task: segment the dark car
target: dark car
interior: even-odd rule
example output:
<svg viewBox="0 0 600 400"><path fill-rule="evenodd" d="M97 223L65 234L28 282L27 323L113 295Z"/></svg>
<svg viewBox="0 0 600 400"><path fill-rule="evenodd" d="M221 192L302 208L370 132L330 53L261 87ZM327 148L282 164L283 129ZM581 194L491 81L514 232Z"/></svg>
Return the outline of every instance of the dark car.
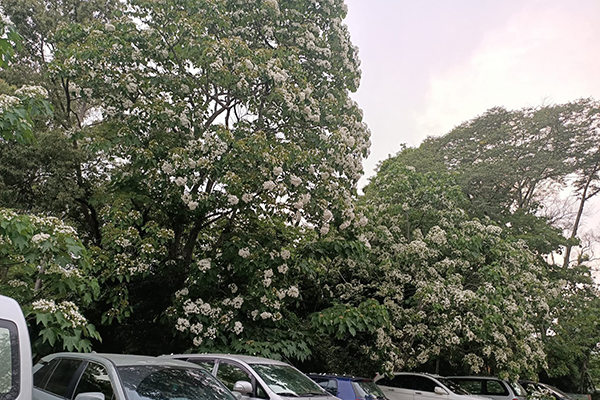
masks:
<svg viewBox="0 0 600 400"><path fill-rule="evenodd" d="M371 379L356 377L333 375L309 374L307 375L323 388L335 396L343 400L388 400L381 390Z"/></svg>

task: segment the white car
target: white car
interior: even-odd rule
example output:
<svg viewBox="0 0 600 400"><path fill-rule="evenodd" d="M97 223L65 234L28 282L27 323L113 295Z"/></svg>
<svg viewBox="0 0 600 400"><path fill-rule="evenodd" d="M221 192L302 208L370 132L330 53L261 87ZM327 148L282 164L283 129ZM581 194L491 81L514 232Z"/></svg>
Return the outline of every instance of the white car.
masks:
<svg viewBox="0 0 600 400"><path fill-rule="evenodd" d="M25 319L19 305L14 299L0 295L0 399L7 400L31 400L32 394L32 356L28 332Z"/></svg>
<svg viewBox="0 0 600 400"><path fill-rule="evenodd" d="M394 373L394 377L390 378L383 376L379 376L374 379L375 383L380 387L389 400L482 400L483 397L473 396L456 384L440 376L420 373Z"/></svg>
<svg viewBox="0 0 600 400"><path fill-rule="evenodd" d="M479 395L490 398L494 400L526 400L527 394L524 388L517 382L510 382L493 377L475 376L453 376L446 378L458 384L463 388L473 395Z"/></svg>
<svg viewBox="0 0 600 400"><path fill-rule="evenodd" d="M236 400L233 394L220 382L205 370L196 365L176 360L145 356L90 353L73 353L63 352L44 357L33 368L33 400L167 400Z"/></svg>
<svg viewBox="0 0 600 400"><path fill-rule="evenodd" d="M297 369L287 363L260 357L240 355L218 354L182 354L162 356L160 358L173 358L186 361L200 365L209 371L235 393L239 393L241 400L262 400L266 399L273 400L310 400L339 400Z"/></svg>

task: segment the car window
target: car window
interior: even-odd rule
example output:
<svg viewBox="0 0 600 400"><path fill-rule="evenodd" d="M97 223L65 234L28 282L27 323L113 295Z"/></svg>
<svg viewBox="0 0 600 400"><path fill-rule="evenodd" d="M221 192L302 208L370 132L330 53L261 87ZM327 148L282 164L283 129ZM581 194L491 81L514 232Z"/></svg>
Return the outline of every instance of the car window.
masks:
<svg viewBox="0 0 600 400"><path fill-rule="evenodd" d="M73 385L72 385L74 376L82 362L81 360L69 359L61 359L56 367L52 372L45 386L45 390L61 397L68 398Z"/></svg>
<svg viewBox="0 0 600 400"><path fill-rule="evenodd" d="M174 400L236 400L232 393L212 375L204 370L197 368L179 368L156 365L147 365L143 366L118 367L117 369L127 400L163 400L167 399Z"/></svg>
<svg viewBox="0 0 600 400"><path fill-rule="evenodd" d="M517 382L510 382L509 384L512 389L517 396L526 396L527 394L524 388Z"/></svg>
<svg viewBox="0 0 600 400"><path fill-rule="evenodd" d="M269 387L276 394L292 396L328 396L319 385L296 369L289 365L271 364L252 364L253 369Z"/></svg>
<svg viewBox="0 0 600 400"><path fill-rule="evenodd" d="M467 395L470 393L461 387L461 386L447 378L437 376L436 379L441 383L446 386L446 388L453 392L453 393L461 395Z"/></svg>
<svg viewBox="0 0 600 400"><path fill-rule="evenodd" d="M352 385L357 396L358 397L365 398L368 396L376 398L385 398L384 394L378 386L372 381L368 380L369 381L353 381Z"/></svg>
<svg viewBox="0 0 600 400"><path fill-rule="evenodd" d="M51 374L51 373L58 364L59 359L54 359L49 362L44 364L34 373L33 377L33 381L34 387L41 388L39 389L44 389Z"/></svg>
<svg viewBox="0 0 600 400"><path fill-rule="evenodd" d="M252 382L250 375L239 367L239 366L227 363L221 362L218 367L217 374L217 378L227 386L232 391L234 386L237 381L243 381Z"/></svg>
<svg viewBox="0 0 600 400"><path fill-rule="evenodd" d="M187 360L188 361L198 365L210 372L212 373L213 371L214 366L215 362L214 360L210 360L194 359L192 358Z"/></svg>
<svg viewBox="0 0 600 400"><path fill-rule="evenodd" d="M453 378L452 381L460 385L460 387L461 387L467 391L472 394L481 394L484 392L483 389L482 381L481 380L469 379L457 379Z"/></svg>
<svg viewBox="0 0 600 400"><path fill-rule="evenodd" d="M381 379L376 382L378 385L383 386L393 387L397 388L412 389L414 388L414 383L411 375L395 375L392 379L386 378Z"/></svg>
<svg viewBox="0 0 600 400"><path fill-rule="evenodd" d="M335 396L338 394L338 387L337 380L335 379L326 378L322 377L315 377L311 376L311 380L312 379L320 386L327 391Z"/></svg>
<svg viewBox="0 0 600 400"><path fill-rule="evenodd" d="M0 320L0 400L10 400L15 399L19 394L20 388L20 383L19 344L17 327L15 323L5 320Z"/></svg>
<svg viewBox="0 0 600 400"><path fill-rule="evenodd" d="M435 392L435 387L440 385L435 382L432 380L426 377L422 376L415 376L413 377L414 385L414 390L429 392Z"/></svg>
<svg viewBox="0 0 600 400"><path fill-rule="evenodd" d="M487 394L494 395L507 395L509 394L505 387L504 386L500 381L493 380L489 380L486 382L487 390Z"/></svg>
<svg viewBox="0 0 600 400"><path fill-rule="evenodd" d="M90 362L87 366L79 381L73 397L74 399L79 393L94 392L100 392L104 394L106 400L112 400L114 397L114 393L108 372L104 366L96 363Z"/></svg>

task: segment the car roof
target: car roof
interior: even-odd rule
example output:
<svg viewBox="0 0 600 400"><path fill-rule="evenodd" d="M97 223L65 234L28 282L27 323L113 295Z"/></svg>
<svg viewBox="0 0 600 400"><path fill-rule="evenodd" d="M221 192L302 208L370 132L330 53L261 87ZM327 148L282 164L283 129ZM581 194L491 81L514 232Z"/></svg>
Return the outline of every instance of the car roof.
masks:
<svg viewBox="0 0 600 400"><path fill-rule="evenodd" d="M141 366L145 365L166 366L180 366L200 368L194 364L178 360L154 357L152 356L132 355L101 353L86 353L62 352L60 353L56 353L46 356L41 359L42 362L46 362L58 357L65 358L72 358L90 361L104 362L108 362L118 367L123 366Z"/></svg>
<svg viewBox="0 0 600 400"><path fill-rule="evenodd" d="M502 379L496 377L482 376L447 376L444 378L449 379L460 379L479 380L489 380L502 381Z"/></svg>
<svg viewBox="0 0 600 400"><path fill-rule="evenodd" d="M225 360L240 361L249 364L260 364L283 365L290 365L284 362L261 357L245 355L226 354L214 353L206 353L204 354L189 354L167 355L159 357L161 358L178 358L195 359L212 358L221 360Z"/></svg>
<svg viewBox="0 0 600 400"><path fill-rule="evenodd" d="M307 376L312 377L318 377L330 379L336 379L354 381L366 381L368 382L373 380L369 378L357 377L344 375L326 374L322 374L312 373L310 374L306 374Z"/></svg>

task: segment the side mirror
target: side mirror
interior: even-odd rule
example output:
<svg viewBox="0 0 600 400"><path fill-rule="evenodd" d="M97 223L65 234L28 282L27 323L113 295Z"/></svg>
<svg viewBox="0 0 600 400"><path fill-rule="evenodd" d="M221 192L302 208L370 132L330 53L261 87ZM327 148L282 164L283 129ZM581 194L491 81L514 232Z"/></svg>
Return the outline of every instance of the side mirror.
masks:
<svg viewBox="0 0 600 400"><path fill-rule="evenodd" d="M105 397L103 393L99 392L85 392L78 394L75 398L75 400L105 400Z"/></svg>
<svg viewBox="0 0 600 400"><path fill-rule="evenodd" d="M242 394L245 395L253 392L252 384L250 382L246 381L238 381L234 384L233 388L233 392L237 392ZM79 399L74 399L77 400Z"/></svg>
<svg viewBox="0 0 600 400"><path fill-rule="evenodd" d="M437 386L434 388L434 392L439 395L448 395L448 392L446 390L439 386Z"/></svg>

